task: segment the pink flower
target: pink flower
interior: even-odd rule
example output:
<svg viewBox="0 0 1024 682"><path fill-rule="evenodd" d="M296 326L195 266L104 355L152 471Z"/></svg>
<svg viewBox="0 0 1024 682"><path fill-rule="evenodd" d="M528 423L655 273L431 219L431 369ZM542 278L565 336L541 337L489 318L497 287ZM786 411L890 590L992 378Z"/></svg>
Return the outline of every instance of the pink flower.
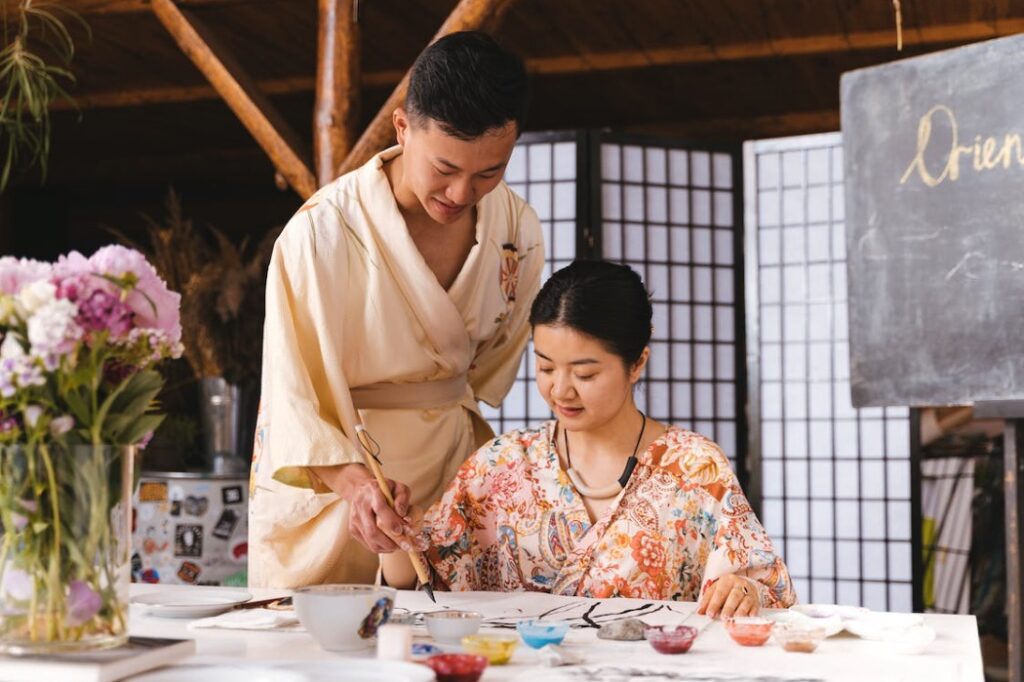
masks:
<svg viewBox="0 0 1024 682"><path fill-rule="evenodd" d="M83 581L76 580L70 582L67 606L68 611L67 618L67 624L72 627L77 627L92 619L102 606L102 600L99 594Z"/></svg>
<svg viewBox="0 0 1024 682"><path fill-rule="evenodd" d="M87 331L95 331L108 330L113 338L123 338L132 330L132 310L116 296L102 289L96 289L89 294L87 298L78 301L79 312L76 320L81 327Z"/></svg>
<svg viewBox="0 0 1024 682"><path fill-rule="evenodd" d="M0 257L0 294L16 295L24 285L50 277L53 268L50 264L28 259L18 259L10 256Z"/></svg>
<svg viewBox="0 0 1024 682"><path fill-rule="evenodd" d="M124 302L135 315L134 323L136 327L153 328L164 332L173 343L181 340L180 313L180 295L169 290L150 263L137 251L118 245L111 245L100 249L88 259L94 273L113 279L129 292Z"/></svg>

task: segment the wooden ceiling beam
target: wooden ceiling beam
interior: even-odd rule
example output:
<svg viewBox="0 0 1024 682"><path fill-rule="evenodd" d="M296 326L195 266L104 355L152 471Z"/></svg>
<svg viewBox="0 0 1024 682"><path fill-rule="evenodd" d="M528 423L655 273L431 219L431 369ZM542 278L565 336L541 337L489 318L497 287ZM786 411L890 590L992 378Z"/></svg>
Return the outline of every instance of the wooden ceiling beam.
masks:
<svg viewBox="0 0 1024 682"><path fill-rule="evenodd" d="M318 55L313 133L314 141L314 157L318 186L324 186L335 178L336 171L353 147L358 135L361 66L360 29L357 16L358 0L318 0Z"/></svg>
<svg viewBox="0 0 1024 682"><path fill-rule="evenodd" d="M316 180L298 151L302 146L298 136L294 133L256 84L223 47L219 45L208 29L192 15L176 6L173 0L152 0L153 11L184 52L204 75L271 159L274 165L292 188L305 200L316 191Z"/></svg>
<svg viewBox="0 0 1024 682"><path fill-rule="evenodd" d="M840 118L838 110L825 109L756 116L734 116L728 117L686 120L670 122L633 125L622 128L623 132L693 138L751 139L836 131L840 129Z"/></svg>
<svg viewBox="0 0 1024 682"><path fill-rule="evenodd" d="M396 108L404 103L409 83L408 71L369 125L338 169L336 174L341 175L360 166L395 139L392 116ZM460 0L433 38L431 43L450 33L467 30L489 30L493 31L505 13L515 0Z"/></svg>
<svg viewBox="0 0 1024 682"><path fill-rule="evenodd" d="M527 67L533 74L568 75L579 73L645 68L655 66L682 66L701 63L798 56L894 48L895 40L892 30L778 39L769 42L741 43L712 46L691 46L589 54L527 59ZM217 91L209 86L185 86L74 94L75 104L82 109L161 103L184 102L217 98ZM976 22L922 27L920 31L903 35L906 46L924 46L963 43L1015 34L1024 32L1024 19L1003 19L993 23ZM314 91L316 86L315 77L300 76L259 81L258 86L265 95L282 95ZM362 87L388 87L402 81L405 72L398 70L363 73L361 80ZM70 104L59 100L54 104L53 109L71 108Z"/></svg>
<svg viewBox="0 0 1024 682"><path fill-rule="evenodd" d="M152 11L152 0L60 0L59 4L63 8L81 15L98 14L135 13ZM265 2L267 0L176 0L178 5L188 8L197 8L213 6L219 6L243 3ZM17 3L12 0L4 0L2 4L4 13L9 14L17 10Z"/></svg>

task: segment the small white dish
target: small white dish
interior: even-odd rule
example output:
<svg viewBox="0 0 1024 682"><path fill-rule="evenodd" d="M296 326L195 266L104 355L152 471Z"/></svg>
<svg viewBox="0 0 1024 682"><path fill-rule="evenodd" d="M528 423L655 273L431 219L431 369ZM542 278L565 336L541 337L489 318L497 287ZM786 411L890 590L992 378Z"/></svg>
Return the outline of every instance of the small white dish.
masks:
<svg viewBox="0 0 1024 682"><path fill-rule="evenodd" d="M444 610L425 613L423 619L432 638L438 642L448 644L460 644L463 637L477 633L483 620L482 614L475 611Z"/></svg>
<svg viewBox="0 0 1024 682"><path fill-rule="evenodd" d="M871 614L870 610L864 607L843 605L821 604L799 604L791 607L791 611L816 619L833 618L838 618L844 623L849 620L859 619Z"/></svg>
<svg viewBox="0 0 1024 682"><path fill-rule="evenodd" d="M774 620L780 625L807 626L815 626L824 629L826 638L841 633L844 628L843 622L836 613L826 617L812 617L791 609L772 611L761 611L764 617Z"/></svg>
<svg viewBox="0 0 1024 682"><path fill-rule="evenodd" d="M933 628L923 625L918 625L903 631L889 639L885 640L886 647L893 653L907 655L916 655L924 653L936 638L936 633Z"/></svg>
<svg viewBox="0 0 1024 682"><path fill-rule="evenodd" d="M131 603L137 605L150 615L169 618L200 618L217 615L252 600L252 594L237 590L198 589L196 590L172 590L152 592L137 595L131 599Z"/></svg>
<svg viewBox="0 0 1024 682"><path fill-rule="evenodd" d="M850 632L865 640L884 641L893 640L912 628L923 626L924 620L921 614L885 613L872 613L861 618L844 621L844 627Z"/></svg>
<svg viewBox="0 0 1024 682"><path fill-rule="evenodd" d="M160 670L132 677L132 682L180 682L185 679L191 682L311 682L309 677L297 672L278 669L262 669L243 664L229 665L176 666L161 668Z"/></svg>

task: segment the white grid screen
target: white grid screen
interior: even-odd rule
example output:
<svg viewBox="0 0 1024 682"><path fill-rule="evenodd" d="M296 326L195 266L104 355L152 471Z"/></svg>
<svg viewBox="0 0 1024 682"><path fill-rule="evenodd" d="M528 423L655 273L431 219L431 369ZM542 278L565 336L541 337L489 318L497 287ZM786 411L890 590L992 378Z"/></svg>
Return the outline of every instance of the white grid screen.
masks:
<svg viewBox="0 0 1024 682"><path fill-rule="evenodd" d="M514 150L505 174L505 181L536 210L542 226L545 241L546 259L542 282L554 271L571 263L576 257L577 223L577 165L578 143L575 135L540 134L533 136L524 135ZM535 388L533 349L531 341L524 355L518 376L501 407L495 409L481 403L482 413L497 434L535 424L550 418L552 414Z"/></svg>
<svg viewBox="0 0 1024 682"><path fill-rule="evenodd" d="M622 144L606 141L600 146L602 257L627 264L642 276L651 295L654 313L651 356L643 385L637 396L638 405L656 419L691 429L715 440L735 464L742 396L737 379L737 330L743 322L736 298L738 228L735 204L732 153L650 144Z"/></svg>
<svg viewBox="0 0 1024 682"><path fill-rule="evenodd" d="M761 518L788 565L801 601L863 605L876 610L912 611L912 541L910 423L908 408L853 409L850 398L842 146L839 133L746 143L744 157L747 247L746 251L749 366L752 465L761 464Z"/></svg>

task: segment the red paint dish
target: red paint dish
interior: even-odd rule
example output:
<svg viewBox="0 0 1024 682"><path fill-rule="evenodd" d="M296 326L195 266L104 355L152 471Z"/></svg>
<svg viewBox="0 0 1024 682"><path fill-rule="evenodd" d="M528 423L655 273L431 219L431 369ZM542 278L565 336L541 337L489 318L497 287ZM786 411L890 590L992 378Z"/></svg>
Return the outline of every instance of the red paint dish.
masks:
<svg viewBox="0 0 1024 682"><path fill-rule="evenodd" d="M644 636L655 651L664 654L680 654L687 653L691 648L699 631L693 627L681 625L679 626L647 626L644 631Z"/></svg>
<svg viewBox="0 0 1024 682"><path fill-rule="evenodd" d="M478 682L488 664L487 659L482 656L467 654L440 654L429 657L424 663L433 670L436 676L437 682Z"/></svg>
<svg viewBox="0 0 1024 682"><path fill-rule="evenodd" d="M754 617L737 617L725 619L724 624L725 628L734 641L743 646L761 646L769 639L775 622L766 618Z"/></svg>

